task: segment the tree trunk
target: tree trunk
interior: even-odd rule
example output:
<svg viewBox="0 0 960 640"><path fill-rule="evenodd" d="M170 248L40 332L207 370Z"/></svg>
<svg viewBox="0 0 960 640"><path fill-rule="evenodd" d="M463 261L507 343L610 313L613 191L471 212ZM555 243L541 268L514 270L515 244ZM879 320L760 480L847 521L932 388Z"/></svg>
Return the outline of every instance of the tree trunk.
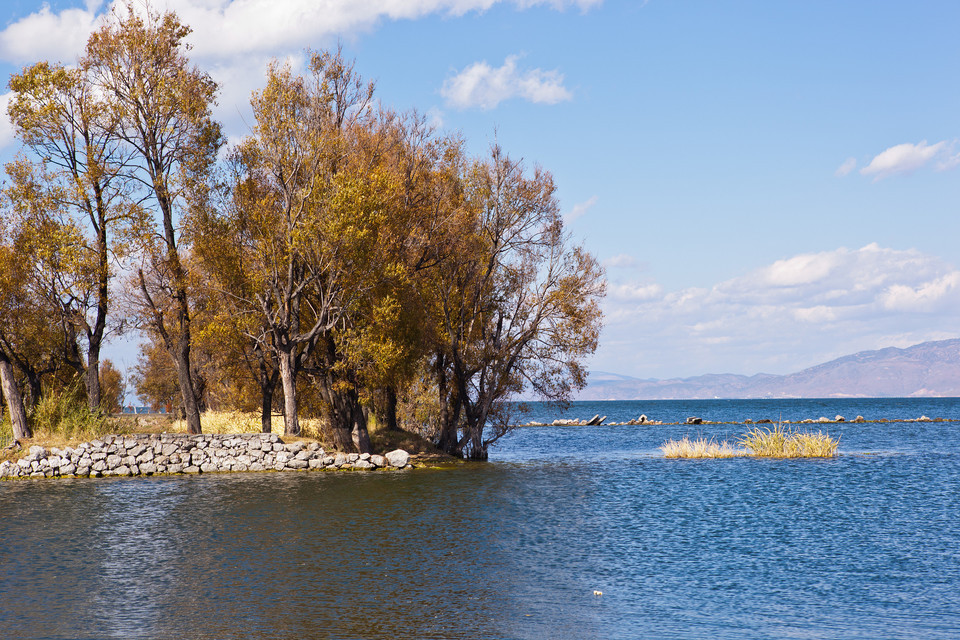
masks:
<svg viewBox="0 0 960 640"><path fill-rule="evenodd" d="M353 429L356 433L356 438L355 443L359 453L371 453L371 444L368 429L367 413L363 409L355 392L351 393L351 401L353 405L353 411L354 425Z"/></svg>
<svg viewBox="0 0 960 640"><path fill-rule="evenodd" d="M15 440L31 439L33 435L27 421L22 395L16 382L12 365L8 359L0 352L0 385L10 413L13 435Z"/></svg>
<svg viewBox="0 0 960 640"><path fill-rule="evenodd" d="M90 343L85 374L85 383L88 400L88 405L91 412L96 414L101 411L102 398L102 394L99 375L100 371L99 353L100 349L99 344L95 345Z"/></svg>
<svg viewBox="0 0 960 640"><path fill-rule="evenodd" d="M396 390L393 386L389 386L384 391L383 423L385 430L390 431L399 431L397 416L397 404L398 402Z"/></svg>
<svg viewBox="0 0 960 640"><path fill-rule="evenodd" d="M202 434L199 408L190 369L190 346L187 337L181 336L177 342L176 348L172 354L176 365L187 429L188 434Z"/></svg>
<svg viewBox="0 0 960 640"><path fill-rule="evenodd" d="M296 377L295 355L292 349L288 351L278 351L279 368L284 397L284 421L285 425L284 434L290 436L299 436L301 431L298 418L295 375Z"/></svg>
<svg viewBox="0 0 960 640"><path fill-rule="evenodd" d="M275 370L267 376L265 365L261 362L261 424L263 433L270 433L272 430L272 414L273 398L277 383L279 379L279 372Z"/></svg>

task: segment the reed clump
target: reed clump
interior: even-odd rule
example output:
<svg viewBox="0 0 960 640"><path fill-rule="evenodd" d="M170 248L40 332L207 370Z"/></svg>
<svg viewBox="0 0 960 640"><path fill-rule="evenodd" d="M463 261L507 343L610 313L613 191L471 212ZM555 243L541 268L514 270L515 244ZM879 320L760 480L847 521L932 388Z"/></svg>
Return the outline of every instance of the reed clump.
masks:
<svg viewBox="0 0 960 640"><path fill-rule="evenodd" d="M822 431L812 432L800 432L785 428L782 423L770 428L756 428L748 432L738 439L737 443L741 448L736 448L725 442L718 444L715 440L703 438L692 440L686 436L680 440L669 440L660 447L666 458L719 458L746 457L799 458L830 457L836 456L840 437L834 438Z"/></svg>
<svg viewBox="0 0 960 640"><path fill-rule="evenodd" d="M798 432L787 429L779 424L774 427L765 429L755 428L743 436L738 442L742 446L752 455L762 457L787 458L810 457L832 457L836 455L839 443L839 438L834 438L822 431L812 432Z"/></svg>
<svg viewBox="0 0 960 640"><path fill-rule="evenodd" d="M687 435L680 440L669 440L660 447L666 458L692 458L696 459L707 458L732 458L745 453L737 450L727 442L717 443L714 439L699 438L691 440Z"/></svg>

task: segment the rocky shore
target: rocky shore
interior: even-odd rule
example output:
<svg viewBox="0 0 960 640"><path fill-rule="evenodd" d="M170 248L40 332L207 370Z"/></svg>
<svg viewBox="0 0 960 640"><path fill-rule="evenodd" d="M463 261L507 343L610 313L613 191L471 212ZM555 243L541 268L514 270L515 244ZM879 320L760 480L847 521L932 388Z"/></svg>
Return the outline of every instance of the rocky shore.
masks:
<svg viewBox="0 0 960 640"><path fill-rule="evenodd" d="M730 424L780 424L784 425L797 424L831 424L848 422L859 423L869 422L880 423L942 422L949 421L944 418L930 418L924 415L917 418L885 419L868 420L859 415L848 421L843 416L837 415L832 419L825 417L821 417L817 419L805 419L794 422L787 420L760 419L756 420L746 419L741 422L719 422L707 420L694 416L689 417L683 422L667 422L649 419L646 415L642 415L635 419L623 422L606 422L606 416L601 417L599 414L589 419L556 419L549 423L532 421L519 426L648 426L687 424L691 425Z"/></svg>
<svg viewBox="0 0 960 640"><path fill-rule="evenodd" d="M30 446L28 454L15 462L5 461L0 464L0 479L55 477L87 477L217 473L221 472L402 469L410 466L410 455L400 448L385 455L326 453L318 443L284 442L275 434L226 434L193 435L171 434L146 434L107 436L72 447L47 449L38 445Z"/></svg>

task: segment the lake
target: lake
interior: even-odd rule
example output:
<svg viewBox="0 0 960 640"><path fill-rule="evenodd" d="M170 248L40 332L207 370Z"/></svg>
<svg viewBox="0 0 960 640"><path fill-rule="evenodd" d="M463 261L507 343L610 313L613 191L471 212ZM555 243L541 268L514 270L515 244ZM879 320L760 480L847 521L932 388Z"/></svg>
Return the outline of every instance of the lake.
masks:
<svg viewBox="0 0 960 640"><path fill-rule="evenodd" d="M944 417L949 422L833 424L824 428L840 439L840 456L827 460L665 460L657 449L666 439L685 435L735 439L742 424L518 428L491 450L491 461L446 469L385 473L222 474L217 476L0 482L0 638L721 638L853 638L954 639L960 636L960 399L577 402L566 416L625 421L645 413L650 419L681 423L688 415L716 421L834 417L878 419ZM526 419L546 422L562 414L537 404Z"/></svg>

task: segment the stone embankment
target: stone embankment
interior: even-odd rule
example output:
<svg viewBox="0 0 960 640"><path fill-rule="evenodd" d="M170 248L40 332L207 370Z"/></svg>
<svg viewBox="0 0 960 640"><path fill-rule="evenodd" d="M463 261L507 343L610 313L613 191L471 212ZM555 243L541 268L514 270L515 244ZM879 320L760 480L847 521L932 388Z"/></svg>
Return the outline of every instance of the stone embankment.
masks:
<svg viewBox="0 0 960 640"><path fill-rule="evenodd" d="M409 453L399 449L385 455L326 453L318 443L284 443L276 434L192 435L170 434L108 435L73 447L46 449L38 445L31 446L28 455L15 462L0 462L0 479L31 477L89 477L260 471L292 471L350 469L362 470L385 469L401 469L409 466Z"/></svg>

